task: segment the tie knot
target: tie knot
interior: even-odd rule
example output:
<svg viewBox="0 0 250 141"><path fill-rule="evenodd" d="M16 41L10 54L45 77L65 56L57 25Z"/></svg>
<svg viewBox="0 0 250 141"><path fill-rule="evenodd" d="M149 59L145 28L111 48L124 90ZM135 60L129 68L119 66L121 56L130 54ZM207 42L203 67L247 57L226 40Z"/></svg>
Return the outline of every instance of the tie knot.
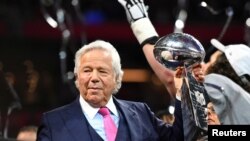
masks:
<svg viewBox="0 0 250 141"><path fill-rule="evenodd" d="M103 116L110 115L110 113L107 107L102 107L99 109L99 113Z"/></svg>

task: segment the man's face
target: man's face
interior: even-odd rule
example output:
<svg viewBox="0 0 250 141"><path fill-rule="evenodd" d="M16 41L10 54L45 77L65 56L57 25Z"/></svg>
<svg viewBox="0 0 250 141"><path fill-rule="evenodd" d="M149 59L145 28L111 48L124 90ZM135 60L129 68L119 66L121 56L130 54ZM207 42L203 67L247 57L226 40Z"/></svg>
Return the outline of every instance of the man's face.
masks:
<svg viewBox="0 0 250 141"><path fill-rule="evenodd" d="M98 49L90 51L83 55L80 61L79 71L77 74L77 81L79 89L81 95L91 106L96 107L105 106L108 101L109 100L116 85L115 74L112 65L112 59L110 55L106 52L104 50Z"/></svg>
<svg viewBox="0 0 250 141"><path fill-rule="evenodd" d="M207 106L208 111L207 115L208 119L208 125L220 125L220 122L218 117L215 111L212 103L210 101Z"/></svg>

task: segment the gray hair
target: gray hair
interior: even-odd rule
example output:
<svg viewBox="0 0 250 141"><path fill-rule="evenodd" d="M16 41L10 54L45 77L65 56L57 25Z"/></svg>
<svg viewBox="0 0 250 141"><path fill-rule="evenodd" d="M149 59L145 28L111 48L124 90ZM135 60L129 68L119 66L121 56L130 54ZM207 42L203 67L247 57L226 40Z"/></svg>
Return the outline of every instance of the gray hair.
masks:
<svg viewBox="0 0 250 141"><path fill-rule="evenodd" d="M74 72L76 75L79 70L80 64L80 60L83 55L92 50L99 49L101 49L105 51L111 55L112 61L113 70L114 70L116 78L116 86L114 90L113 89L113 94L116 94L119 90L121 87L122 82L123 72L121 68L120 56L119 55L117 51L114 46L107 42L101 40L97 40L95 41L90 43L86 45L85 45L78 50L75 55L75 63ZM76 79L75 83L77 88L78 88L78 84Z"/></svg>

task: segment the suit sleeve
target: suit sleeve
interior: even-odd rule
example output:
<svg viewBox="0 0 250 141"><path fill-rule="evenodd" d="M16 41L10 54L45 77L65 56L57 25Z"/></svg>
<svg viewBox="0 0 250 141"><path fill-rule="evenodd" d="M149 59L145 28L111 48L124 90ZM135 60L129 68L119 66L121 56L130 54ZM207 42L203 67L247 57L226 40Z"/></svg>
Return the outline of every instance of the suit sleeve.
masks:
<svg viewBox="0 0 250 141"><path fill-rule="evenodd" d="M181 105L181 101L177 99L175 101L175 113L174 111L175 120L173 124L173 130L174 134L173 132L174 136L173 139L179 141L180 141L184 140L184 136L183 123L182 112Z"/></svg>
<svg viewBox="0 0 250 141"><path fill-rule="evenodd" d="M39 127L37 137L37 141L51 141L50 129L49 128L49 123L45 115L43 115L41 125Z"/></svg>
<svg viewBox="0 0 250 141"><path fill-rule="evenodd" d="M184 140L183 129L183 123L182 116L181 103L180 101L176 99L175 106L175 121L173 125L168 124L165 122L156 117L149 108L148 106L148 110L150 111L150 113L154 127L158 133L160 141L182 141Z"/></svg>

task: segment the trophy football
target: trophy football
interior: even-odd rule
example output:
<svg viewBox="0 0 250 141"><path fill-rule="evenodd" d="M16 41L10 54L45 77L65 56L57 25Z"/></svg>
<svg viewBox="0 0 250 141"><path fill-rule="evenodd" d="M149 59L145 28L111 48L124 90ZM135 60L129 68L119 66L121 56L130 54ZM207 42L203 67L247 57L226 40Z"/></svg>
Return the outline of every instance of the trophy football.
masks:
<svg viewBox="0 0 250 141"><path fill-rule="evenodd" d="M184 33L172 33L161 38L155 43L154 53L156 60L166 67L172 70L176 70L179 67L183 67L185 71L183 71L183 82L181 90L182 90L182 94L181 98L184 128L184 134L185 138L191 138L189 140L193 140L193 137L191 137L190 132L194 136L199 136L193 134L200 134L202 130L202 132L207 132L207 114L206 107L209 100L207 93L202 83L198 82L192 75L192 68L193 66L202 62L205 56L205 51L203 47L199 41L191 35ZM189 131L186 130L185 127L189 127ZM190 127L190 125L195 125L194 127ZM195 131L199 132L200 133L195 133Z"/></svg>

